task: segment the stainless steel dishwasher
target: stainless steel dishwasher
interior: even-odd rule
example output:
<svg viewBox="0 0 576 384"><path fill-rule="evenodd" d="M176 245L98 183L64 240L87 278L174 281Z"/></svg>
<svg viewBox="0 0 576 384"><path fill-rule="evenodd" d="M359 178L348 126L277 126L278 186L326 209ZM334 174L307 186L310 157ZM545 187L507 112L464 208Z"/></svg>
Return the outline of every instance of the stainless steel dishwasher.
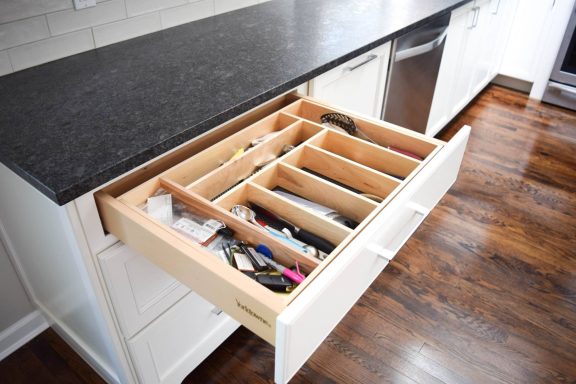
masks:
<svg viewBox="0 0 576 384"><path fill-rule="evenodd" d="M382 117L383 120L406 127L421 133L425 133L441 61L450 19L450 14L446 14L396 39L393 44L392 49L391 60Z"/></svg>

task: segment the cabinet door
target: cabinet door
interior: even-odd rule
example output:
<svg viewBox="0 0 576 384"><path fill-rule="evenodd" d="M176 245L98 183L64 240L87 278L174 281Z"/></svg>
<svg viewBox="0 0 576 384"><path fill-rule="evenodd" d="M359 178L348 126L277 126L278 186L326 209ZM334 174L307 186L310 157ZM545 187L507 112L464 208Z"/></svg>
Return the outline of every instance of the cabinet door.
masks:
<svg viewBox="0 0 576 384"><path fill-rule="evenodd" d="M311 81L309 92L310 96L328 103L371 116L380 119L382 108L387 70L390 52L390 42L373 50L327 72L319 76Z"/></svg>
<svg viewBox="0 0 576 384"><path fill-rule="evenodd" d="M499 73L505 52L514 18L514 14L518 5L518 0L491 0L490 7L491 16L494 20L494 25L495 25L491 39L494 46L494 50L492 62L491 75L492 78Z"/></svg>
<svg viewBox="0 0 576 384"><path fill-rule="evenodd" d="M476 19L477 11L476 7L471 7L466 7L461 14L459 14L455 21L458 27L458 31L462 34L462 46L457 69L454 75L454 86L452 89L450 103L450 113L453 117L457 113L468 103L471 92L470 85L471 84L470 77L474 70L475 64L475 48L471 45L472 33Z"/></svg>
<svg viewBox="0 0 576 384"><path fill-rule="evenodd" d="M139 379L140 384L175 384L179 383L237 328L239 324L193 292L190 292L187 296L131 339L126 342Z"/></svg>
<svg viewBox="0 0 576 384"><path fill-rule="evenodd" d="M147 259L143 257L125 245L119 244L107 250L98 256L99 261L118 321L125 337L130 338L187 294L190 290L164 271L156 267Z"/></svg>
<svg viewBox="0 0 576 384"><path fill-rule="evenodd" d="M469 32L469 28L473 25L475 12L473 3L470 3L452 12L451 18L441 63L429 117L425 135L433 136L460 110L456 108L467 102L469 81L462 73L467 71L463 67L470 68L471 62L463 63L463 57Z"/></svg>
<svg viewBox="0 0 576 384"><path fill-rule="evenodd" d="M476 19L470 33L470 40L469 45L471 50L473 69L470 79L470 99L477 94L484 88L491 79L492 71L492 63L494 59L496 35L498 31L497 20L491 9L491 0L476 1ZM496 4L499 1L495 0Z"/></svg>
<svg viewBox="0 0 576 384"><path fill-rule="evenodd" d="M538 1L519 1L515 14L514 19L501 68L500 74L529 82L533 82L536 75L536 69L540 53L542 49L547 43L545 40L547 29L549 25L556 0L540 0Z"/></svg>

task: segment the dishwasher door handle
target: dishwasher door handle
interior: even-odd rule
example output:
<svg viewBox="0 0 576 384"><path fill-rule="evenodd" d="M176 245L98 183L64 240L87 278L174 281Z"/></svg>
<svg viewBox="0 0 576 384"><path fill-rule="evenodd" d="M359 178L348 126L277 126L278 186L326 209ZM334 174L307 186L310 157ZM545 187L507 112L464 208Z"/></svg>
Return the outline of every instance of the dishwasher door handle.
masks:
<svg viewBox="0 0 576 384"><path fill-rule="evenodd" d="M397 62L427 53L435 49L441 45L446 37L448 33L447 27L440 35L430 42L414 47L395 52L395 56L394 61Z"/></svg>

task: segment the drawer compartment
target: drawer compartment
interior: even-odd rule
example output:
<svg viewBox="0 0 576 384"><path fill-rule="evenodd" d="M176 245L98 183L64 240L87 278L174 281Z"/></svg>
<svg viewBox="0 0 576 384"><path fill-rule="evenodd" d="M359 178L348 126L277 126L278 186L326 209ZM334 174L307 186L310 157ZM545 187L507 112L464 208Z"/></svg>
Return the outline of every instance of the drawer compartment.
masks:
<svg viewBox="0 0 576 384"><path fill-rule="evenodd" d="M105 189L95 195L105 228L197 293L276 347L276 382L287 382L346 313L455 180L469 133L469 127L465 127L447 144L389 124L349 114L358 128L376 143L369 142L322 125L320 115L337 111L309 99L297 99L280 110L119 196ZM271 249L275 260L287 267L297 264L307 275L305 280L288 293L276 293L255 281L171 227L151 217L142 207L160 189L181 202L189 212L221 221L234 232L234 237L253 245L264 244ZM271 211L289 222L330 243L333 247L319 258L305 248L293 247L290 240L232 214L230 209L238 204ZM340 220L305 203L301 199L320 204L330 212L335 211L347 220ZM434 188L435 199L426 198L427 188ZM248 147L253 140L260 142L255 147Z"/></svg>

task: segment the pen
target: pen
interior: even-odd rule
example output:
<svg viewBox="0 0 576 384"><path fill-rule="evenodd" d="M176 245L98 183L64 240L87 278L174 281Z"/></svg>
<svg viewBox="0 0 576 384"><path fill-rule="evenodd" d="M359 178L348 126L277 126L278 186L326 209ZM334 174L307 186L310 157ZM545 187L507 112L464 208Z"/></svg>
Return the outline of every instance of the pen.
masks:
<svg viewBox="0 0 576 384"><path fill-rule="evenodd" d="M283 275L298 284L304 281L305 277L301 274L297 273L266 257L263 257L264 261Z"/></svg>

